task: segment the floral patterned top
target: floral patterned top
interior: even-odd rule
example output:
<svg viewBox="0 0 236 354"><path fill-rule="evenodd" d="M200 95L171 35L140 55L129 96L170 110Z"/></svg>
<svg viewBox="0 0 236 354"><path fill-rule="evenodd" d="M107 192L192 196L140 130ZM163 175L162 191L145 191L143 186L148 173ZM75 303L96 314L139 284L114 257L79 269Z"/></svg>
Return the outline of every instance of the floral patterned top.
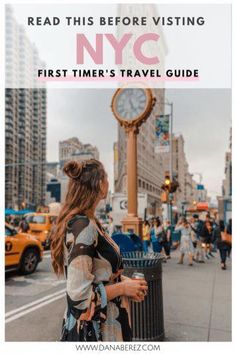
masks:
<svg viewBox="0 0 236 354"><path fill-rule="evenodd" d="M67 281L67 304L62 326L61 341L130 341L132 337L130 323L128 298L121 296L107 302L105 285L121 281L121 274L123 270L122 260L118 246L104 231L99 224L83 215L77 215L69 222L64 241L64 264L65 274Z"/></svg>

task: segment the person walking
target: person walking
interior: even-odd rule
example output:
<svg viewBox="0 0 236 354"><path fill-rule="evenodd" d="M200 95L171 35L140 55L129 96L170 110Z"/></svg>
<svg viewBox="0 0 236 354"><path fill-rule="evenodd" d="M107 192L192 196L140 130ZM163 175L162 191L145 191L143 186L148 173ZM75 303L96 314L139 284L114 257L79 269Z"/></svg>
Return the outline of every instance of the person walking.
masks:
<svg viewBox="0 0 236 354"><path fill-rule="evenodd" d="M29 224L26 219L26 217L23 217L19 224L18 228L18 232L23 233L27 233L30 229Z"/></svg>
<svg viewBox="0 0 236 354"><path fill-rule="evenodd" d="M115 231L114 222L113 224L113 219L110 215L109 218L109 222L108 229L108 233L110 236L111 238L112 236Z"/></svg>
<svg viewBox="0 0 236 354"><path fill-rule="evenodd" d="M160 220L157 216L157 218L154 218L153 225L150 232L151 240L152 242L153 252L158 252L159 254L162 250L163 235L164 231Z"/></svg>
<svg viewBox="0 0 236 354"><path fill-rule="evenodd" d="M196 243L196 248L194 248L195 252L194 251L194 256L193 260L198 263L205 263L204 258L204 254L202 244L201 237L203 226L203 221L199 219L199 218L198 214L194 214L191 221L191 226L193 237Z"/></svg>
<svg viewBox="0 0 236 354"><path fill-rule="evenodd" d="M143 250L144 252L148 252L148 248L150 240L150 226L148 220L145 220L143 224Z"/></svg>
<svg viewBox="0 0 236 354"><path fill-rule="evenodd" d="M230 218L227 225L226 230L227 234L231 235L232 238L232 219ZM230 258L232 247L231 243L230 245L229 243L228 246L227 256Z"/></svg>
<svg viewBox="0 0 236 354"><path fill-rule="evenodd" d="M215 226L214 232L216 240L217 247L219 251L220 255L221 263L221 269L224 270L226 269L226 262L227 254L229 249L229 245L224 241L223 242L221 233L224 232L225 232L225 225L223 220L220 220L219 223L220 224Z"/></svg>
<svg viewBox="0 0 236 354"><path fill-rule="evenodd" d="M202 235L204 242L205 256L208 260L209 259L211 258L208 256L214 257L214 256L211 251L212 247L213 233L213 229L211 221L210 221L207 219L204 224L203 227L202 231Z"/></svg>
<svg viewBox="0 0 236 354"><path fill-rule="evenodd" d="M193 259L194 249L191 237L191 227L189 223L186 218L181 218L177 224L175 228L176 231L180 231L181 232L180 245L180 258L178 264L183 264L185 254L188 254L189 258L189 266L193 266Z"/></svg>
<svg viewBox="0 0 236 354"><path fill-rule="evenodd" d="M65 275L66 281L66 297L67 303L62 326L60 341L132 341L129 311L129 299L136 301L143 301L148 288L145 280L141 279L134 280L122 276L123 269L122 258L118 246L104 230L95 216L95 210L100 200L105 199L108 191L108 184L107 175L101 162L94 159L80 161L68 161L64 167L64 173L69 177L68 188L64 204L59 214L55 228L51 238L51 252L53 269L58 276Z"/></svg>
<svg viewBox="0 0 236 354"><path fill-rule="evenodd" d="M212 234L212 252L217 252L217 245L216 232L215 232L219 225L218 224L218 213L215 213L213 218L212 219L212 229L213 227Z"/></svg>
<svg viewBox="0 0 236 354"><path fill-rule="evenodd" d="M164 227L165 238L163 244L162 244L165 251L166 257L166 259L170 259L171 258L170 254L171 246L171 224L170 220L166 220Z"/></svg>

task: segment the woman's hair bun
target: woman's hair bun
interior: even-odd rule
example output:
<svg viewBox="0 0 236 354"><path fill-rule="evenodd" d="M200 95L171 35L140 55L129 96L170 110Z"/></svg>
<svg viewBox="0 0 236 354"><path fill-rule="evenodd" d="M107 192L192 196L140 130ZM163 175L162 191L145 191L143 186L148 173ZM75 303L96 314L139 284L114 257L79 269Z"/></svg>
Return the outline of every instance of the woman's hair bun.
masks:
<svg viewBox="0 0 236 354"><path fill-rule="evenodd" d="M75 161L69 161L64 165L63 172L69 177L73 179L78 179L82 173L83 165L81 162Z"/></svg>

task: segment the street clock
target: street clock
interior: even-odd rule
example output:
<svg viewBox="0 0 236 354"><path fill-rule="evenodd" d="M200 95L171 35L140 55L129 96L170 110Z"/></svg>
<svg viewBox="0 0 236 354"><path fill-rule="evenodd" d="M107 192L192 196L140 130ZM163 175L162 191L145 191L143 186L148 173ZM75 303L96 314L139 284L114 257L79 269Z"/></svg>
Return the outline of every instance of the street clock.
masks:
<svg viewBox="0 0 236 354"><path fill-rule="evenodd" d="M131 230L142 238L142 219L138 216L137 203L138 188L137 183L137 136L139 132L139 128L147 119L151 113L156 100L152 93L151 89L144 87L137 86L135 87L130 87L126 86L116 90L112 98L111 105L112 112L119 123L124 128L127 135L127 190L128 194L127 207L127 216L122 221L123 231L128 232Z"/></svg>
<svg viewBox="0 0 236 354"><path fill-rule="evenodd" d="M133 126L140 126L147 118L150 114L155 103L155 99L152 94L152 90L147 88L118 88L113 96L111 104L112 111L115 117L120 123L121 125L126 127Z"/></svg>

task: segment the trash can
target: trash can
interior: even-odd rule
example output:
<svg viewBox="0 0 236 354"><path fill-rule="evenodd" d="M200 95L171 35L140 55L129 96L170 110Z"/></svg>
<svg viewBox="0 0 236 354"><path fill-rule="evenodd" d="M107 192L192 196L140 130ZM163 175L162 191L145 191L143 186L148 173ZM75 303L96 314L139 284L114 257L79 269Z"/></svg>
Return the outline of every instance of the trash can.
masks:
<svg viewBox="0 0 236 354"><path fill-rule="evenodd" d="M117 243L120 249L121 253L126 252L138 251L142 251L143 249L142 242L140 238L136 234L132 233L122 233L118 232L120 233L115 233L112 235L112 239Z"/></svg>
<svg viewBox="0 0 236 354"><path fill-rule="evenodd" d="M159 253L148 253L136 251L137 252L123 252L122 255L124 267L124 275L131 277L134 272L143 273L148 284L148 293L143 302L139 303L130 300L132 330L133 334L133 341L160 341L164 339L164 324L163 305L162 282L162 261L164 256Z"/></svg>

